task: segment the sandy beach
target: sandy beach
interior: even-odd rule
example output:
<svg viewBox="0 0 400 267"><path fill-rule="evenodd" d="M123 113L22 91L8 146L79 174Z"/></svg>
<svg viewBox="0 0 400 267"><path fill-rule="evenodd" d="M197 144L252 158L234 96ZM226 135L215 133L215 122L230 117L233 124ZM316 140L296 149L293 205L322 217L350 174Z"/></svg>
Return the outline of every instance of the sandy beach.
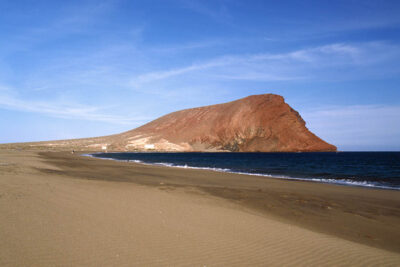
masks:
<svg viewBox="0 0 400 267"><path fill-rule="evenodd" d="M400 266L400 191L383 190L342 186L276 179L201 170L181 169L97 159L64 152L0 150L0 266L350 266Z"/></svg>

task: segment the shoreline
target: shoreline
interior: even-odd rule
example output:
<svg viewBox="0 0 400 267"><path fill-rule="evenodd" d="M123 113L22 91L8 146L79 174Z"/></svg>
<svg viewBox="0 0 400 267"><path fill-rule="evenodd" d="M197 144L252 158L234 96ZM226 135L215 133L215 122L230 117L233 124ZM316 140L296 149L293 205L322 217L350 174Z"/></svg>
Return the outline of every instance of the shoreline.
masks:
<svg viewBox="0 0 400 267"><path fill-rule="evenodd" d="M172 163L165 162L151 163L145 162L141 160L122 160L113 158L109 158L97 157L93 155L107 153L105 154L120 153L125 153L123 152L95 152L93 153L77 153L81 156L85 156L99 159L119 161L122 162L129 162L139 164L154 166L160 166L178 168L183 169L187 169L208 170L218 172L235 174L255 176L268 178L275 179L281 179L291 181L301 181L319 183L341 186L359 187L363 188L376 189L389 190L400 191L400 187L394 187L378 185L375 185L370 182L364 181L359 181L347 179L319 178L303 178L286 176L282 175L282 176L273 175L258 173L239 172L229 169L220 168L204 167L200 167L185 165L175 165ZM323 152L326 153L338 153L336 152ZM156 152L144 152L147 153L158 153ZM307 153L313 153L311 152L304 152ZM140 153L145 153L143 152L137 152Z"/></svg>
<svg viewBox="0 0 400 267"><path fill-rule="evenodd" d="M400 252L400 229L396 226L400 224L400 193L396 190L347 186L339 186L332 184L297 180L289 180L207 170L176 168L110 160L105 161L100 158L92 158L80 155L88 152L82 152L75 159L79 161L84 158L98 161L99 164L93 162L95 166L102 165L107 165L105 172L94 176L88 179L96 179L127 182L153 186L165 186L181 188L193 187L214 196L238 203L246 208L268 216L272 215L279 220L306 228L311 230L336 236L365 244ZM52 157L59 155L61 161L69 158L70 154L51 152L50 154L38 153L53 162ZM379 218L390 219L391 231L387 231L387 225L382 224L380 230L377 223ZM127 168L120 176L118 170L114 175L113 168ZM353 231L353 225L363 226L357 231ZM141 169L139 173L145 177L136 177L137 169ZM345 228L339 225L344 221L348 223ZM85 165L84 162L75 162L76 166ZM379 238L373 237L372 232L379 236ZM79 177L78 173L69 173ZM161 178L156 179L155 174ZM167 182L162 178L168 178ZM331 221L327 221L327 215ZM73 154L71 158L78 155Z"/></svg>
<svg viewBox="0 0 400 267"><path fill-rule="evenodd" d="M6 240L0 246L0 265L18 266L25 265L85 265L90 266L123 264L154 265L251 265L256 266L275 265L398 265L400 260L400 195L397 191L354 187L339 187L328 184L276 179L203 170L172 168L98 159L65 152L12 151L0 150L0 235Z"/></svg>

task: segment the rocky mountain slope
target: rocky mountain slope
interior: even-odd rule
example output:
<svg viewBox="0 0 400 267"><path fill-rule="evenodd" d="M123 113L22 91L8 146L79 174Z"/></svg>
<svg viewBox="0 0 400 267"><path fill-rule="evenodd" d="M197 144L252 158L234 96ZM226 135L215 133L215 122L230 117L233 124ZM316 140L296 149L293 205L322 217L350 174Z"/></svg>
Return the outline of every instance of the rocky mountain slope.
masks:
<svg viewBox="0 0 400 267"><path fill-rule="evenodd" d="M119 134L102 137L48 142L32 143L31 146L75 149L80 150L137 151L147 150L166 151L208 151L261 152L336 151L336 147L322 140L307 129L306 124L299 114L287 104L282 96L270 94L255 95L227 103L183 110L168 114L138 128Z"/></svg>

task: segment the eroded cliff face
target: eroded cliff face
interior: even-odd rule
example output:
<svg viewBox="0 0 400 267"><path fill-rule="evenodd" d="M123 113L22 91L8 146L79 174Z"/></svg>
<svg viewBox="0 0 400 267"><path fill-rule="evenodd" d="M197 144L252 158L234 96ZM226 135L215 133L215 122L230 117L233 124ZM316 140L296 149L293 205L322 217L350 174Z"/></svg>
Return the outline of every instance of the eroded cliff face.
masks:
<svg viewBox="0 0 400 267"><path fill-rule="evenodd" d="M299 114L288 105L280 95L266 94L264 95L255 95L227 103L178 111L168 114L145 125L136 129L120 134L120 141L110 145L120 149L124 148L139 149L145 148L142 143L153 146L155 150L180 151L221 151L250 152L261 151L265 152L290 151L336 151L336 147L323 141L307 129L304 121Z"/></svg>
<svg viewBox="0 0 400 267"><path fill-rule="evenodd" d="M30 146L50 147L60 149L65 148L81 150L102 151L219 151L246 152L287 152L336 151L336 147L324 141L312 133L306 128L306 124L299 114L288 105L281 96L270 94L255 95L227 103L196 108L179 111L168 114L140 127L124 133L108 136L92 138L57 141L34 143Z"/></svg>

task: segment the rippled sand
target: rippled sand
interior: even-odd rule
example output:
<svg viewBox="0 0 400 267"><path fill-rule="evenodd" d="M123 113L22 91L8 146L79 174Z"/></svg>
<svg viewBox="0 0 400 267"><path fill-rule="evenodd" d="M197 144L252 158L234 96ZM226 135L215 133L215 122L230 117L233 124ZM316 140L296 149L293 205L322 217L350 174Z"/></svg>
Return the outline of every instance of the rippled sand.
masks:
<svg viewBox="0 0 400 267"><path fill-rule="evenodd" d="M398 222L399 202L398 192L361 189L296 182L269 181L264 184L263 180L245 180L246 176L221 174L198 170L182 170L150 166L145 166L86 158L64 153L43 154L5 150L0 152L0 266L267 266L349 266L381 265L397 267L400 263L400 256L397 243L380 242L373 239L385 239L387 234L392 232L394 240L399 234L394 224ZM357 201L365 194L376 203L387 201L386 196L390 194L394 205L389 205L389 210L375 211L373 204L369 204L370 214L368 219L366 206L359 205L362 215L352 211L354 203L348 205L350 217L342 216L340 199ZM369 224L369 219L381 228L387 224L386 232L372 232L367 236L354 238L344 230L330 231L308 222L307 218L320 221L320 225L328 225L331 215L340 216L344 225L337 228L353 227L355 232L373 230ZM319 202L304 198L300 193L326 188L326 202ZM250 190L259 187L252 196L267 194L261 202L251 201ZM311 203L309 210L303 202L303 209L294 209L301 200ZM336 201L335 197L339 191L345 192ZM315 203L325 203L326 206L312 207ZM295 199L296 185L299 193ZM279 207L280 213L276 211L273 207ZM318 194L311 197L318 198Z"/></svg>

